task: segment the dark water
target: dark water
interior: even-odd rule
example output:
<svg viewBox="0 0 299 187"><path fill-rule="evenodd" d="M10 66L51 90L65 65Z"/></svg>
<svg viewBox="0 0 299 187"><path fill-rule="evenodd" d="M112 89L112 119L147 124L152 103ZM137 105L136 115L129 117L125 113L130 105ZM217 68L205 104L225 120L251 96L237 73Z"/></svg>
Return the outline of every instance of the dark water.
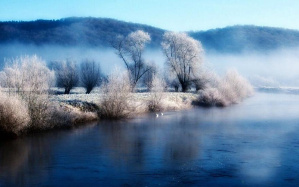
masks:
<svg viewBox="0 0 299 187"><path fill-rule="evenodd" d="M118 122L103 122L71 130L59 131L37 134L15 140L0 142L0 186L217 186L299 186L299 95L283 94L257 93L255 96L238 105L222 109L213 108L209 109L201 108L187 111L166 113L158 118L154 115L143 116L133 120Z"/></svg>

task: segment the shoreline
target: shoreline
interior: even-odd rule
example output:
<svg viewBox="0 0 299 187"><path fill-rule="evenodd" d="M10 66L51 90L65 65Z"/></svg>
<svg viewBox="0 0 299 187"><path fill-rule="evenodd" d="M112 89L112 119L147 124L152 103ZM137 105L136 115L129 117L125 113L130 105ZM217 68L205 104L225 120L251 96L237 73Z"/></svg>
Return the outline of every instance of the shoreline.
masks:
<svg viewBox="0 0 299 187"><path fill-rule="evenodd" d="M51 127L42 129L27 129L19 134L8 133L4 131L0 131L1 140L10 139L14 139L27 136L32 134L52 131L57 130L68 129L85 126L85 124L95 123L96 122L98 123L102 120L114 120L110 119L102 118L99 114L100 107L100 102L104 95L100 93L83 94L79 92L71 94L49 94L49 102L56 106L61 110L69 114L71 119L71 123ZM195 106L191 103L197 99L198 99L198 94L189 92L185 93L179 92L162 92L162 101L163 108L160 112L178 111L183 110L191 109ZM145 114L156 113L148 110L148 102L150 98L150 92L138 92L130 94L130 103L134 109L129 117L122 119L133 119L136 115L139 116Z"/></svg>

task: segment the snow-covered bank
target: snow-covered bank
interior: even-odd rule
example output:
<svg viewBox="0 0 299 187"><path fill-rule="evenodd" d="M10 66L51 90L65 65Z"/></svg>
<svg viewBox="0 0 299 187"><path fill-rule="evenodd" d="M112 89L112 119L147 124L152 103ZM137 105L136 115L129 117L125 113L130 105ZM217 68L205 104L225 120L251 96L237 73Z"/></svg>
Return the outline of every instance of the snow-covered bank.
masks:
<svg viewBox="0 0 299 187"><path fill-rule="evenodd" d="M196 100L198 97L198 95L194 93L188 93L170 92L167 92L163 93L163 111L178 110L187 109L192 107L192 102ZM64 95L66 94L60 95L51 95L50 98L51 101L61 103L68 105L76 106L80 108L78 103L81 103L81 108L83 108L82 104L83 105L86 105L86 103L91 103L97 105L100 103L101 99L102 99L106 96L104 94L96 93L93 93L89 94L72 94ZM147 103L150 98L150 93L146 92L147 93L132 93L130 99L131 104L136 106L136 113L143 113L147 112Z"/></svg>

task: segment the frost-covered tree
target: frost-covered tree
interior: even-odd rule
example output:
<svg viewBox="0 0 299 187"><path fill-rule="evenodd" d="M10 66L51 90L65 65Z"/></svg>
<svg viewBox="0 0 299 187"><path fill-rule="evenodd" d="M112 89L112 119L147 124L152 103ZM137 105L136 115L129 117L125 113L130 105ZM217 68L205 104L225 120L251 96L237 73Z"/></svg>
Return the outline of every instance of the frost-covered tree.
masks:
<svg viewBox="0 0 299 187"><path fill-rule="evenodd" d="M89 94L93 89L96 86L100 83L101 79L101 69L99 64L94 61L88 60L84 60L81 64L81 81L82 85L86 90L86 94Z"/></svg>
<svg viewBox="0 0 299 187"><path fill-rule="evenodd" d="M2 86L9 88L9 92L14 92L22 94L26 93L27 95L32 93L37 94L41 94L47 92L52 85L55 79L55 75L53 71L50 71L47 67L45 62L40 58L35 55L31 56L23 56L6 60L6 66L1 73Z"/></svg>
<svg viewBox="0 0 299 187"><path fill-rule="evenodd" d="M122 59L129 73L130 79L131 84L133 89L134 89L138 82L146 72L150 71L151 67L146 64L142 56L146 43L150 42L151 39L149 34L148 33L141 30L139 30L129 34L128 36L124 37L125 36L120 36L112 43L112 47L116 50L117 55Z"/></svg>
<svg viewBox="0 0 299 187"><path fill-rule="evenodd" d="M186 92L189 88L193 80L197 78L199 73L201 62L202 64L202 56L203 50L202 46L200 42L188 36L187 34L183 33L170 32L166 32L163 37L162 48L167 60L166 61L168 67L170 71L174 73L181 86L183 92Z"/></svg>
<svg viewBox="0 0 299 187"><path fill-rule="evenodd" d="M64 95L65 94L69 94L71 90L72 89L79 84L79 75L77 67L75 63L75 62L68 60L65 61L63 61L58 64L57 65L55 69L56 69L56 74L57 86L65 89Z"/></svg>

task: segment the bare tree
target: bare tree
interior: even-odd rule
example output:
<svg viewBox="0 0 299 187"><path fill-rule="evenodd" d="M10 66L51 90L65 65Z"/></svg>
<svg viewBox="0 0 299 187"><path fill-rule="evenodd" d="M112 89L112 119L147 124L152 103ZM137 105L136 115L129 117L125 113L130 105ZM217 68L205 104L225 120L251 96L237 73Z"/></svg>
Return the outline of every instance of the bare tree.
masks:
<svg viewBox="0 0 299 187"><path fill-rule="evenodd" d="M84 60L81 64L81 81L82 85L86 90L86 94L89 94L93 89L96 86L100 83L101 79L101 69L99 64L94 61L86 60Z"/></svg>
<svg viewBox="0 0 299 187"><path fill-rule="evenodd" d="M75 62L68 60L64 61L63 61L57 65L56 70L56 74L57 86L60 87L64 88L65 90L64 94L69 94L72 88L78 85L79 81L79 77L77 67L75 63Z"/></svg>
<svg viewBox="0 0 299 187"><path fill-rule="evenodd" d="M120 36L112 43L112 47L116 49L117 53L117 54L123 61L129 73L131 85L133 90L135 88L138 82L146 72L148 72L151 68L152 67L146 65L142 56L145 46L145 44L149 42L151 39L149 34L148 33L141 30L139 30L129 34L128 36L124 37L125 36Z"/></svg>
<svg viewBox="0 0 299 187"><path fill-rule="evenodd" d="M186 92L189 88L192 82L198 75L200 69L200 65L202 61L201 54L202 56L203 50L200 41L195 40L184 33L166 32L163 37L162 45L163 51L167 59L166 63L170 70L175 74L177 79L180 83L183 92Z"/></svg>

